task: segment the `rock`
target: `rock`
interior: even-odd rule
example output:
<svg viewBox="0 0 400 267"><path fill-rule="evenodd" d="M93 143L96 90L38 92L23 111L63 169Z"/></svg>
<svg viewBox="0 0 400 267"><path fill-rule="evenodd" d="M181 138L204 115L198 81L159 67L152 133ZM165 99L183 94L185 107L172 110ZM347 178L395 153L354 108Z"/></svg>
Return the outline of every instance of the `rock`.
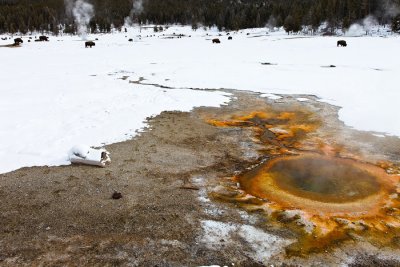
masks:
<svg viewBox="0 0 400 267"><path fill-rule="evenodd" d="M120 199L122 198L122 193L118 192L115 191L112 195L112 199L117 199L115 200Z"/></svg>

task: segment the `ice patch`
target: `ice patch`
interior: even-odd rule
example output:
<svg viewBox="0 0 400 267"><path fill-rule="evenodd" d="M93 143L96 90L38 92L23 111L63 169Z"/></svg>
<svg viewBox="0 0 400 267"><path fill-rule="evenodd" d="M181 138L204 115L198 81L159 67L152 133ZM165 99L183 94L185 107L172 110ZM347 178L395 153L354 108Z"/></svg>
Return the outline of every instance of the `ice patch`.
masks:
<svg viewBox="0 0 400 267"><path fill-rule="evenodd" d="M302 102L310 101L310 99L306 98L305 98L299 97L301 98L296 98L297 101Z"/></svg>
<svg viewBox="0 0 400 267"><path fill-rule="evenodd" d="M259 262L265 262L274 255L280 253L284 247L293 242L285 240L277 236L269 234L261 230L249 225L242 225L239 229L239 235L249 244L253 251L249 255L250 257Z"/></svg>
<svg viewBox="0 0 400 267"><path fill-rule="evenodd" d="M282 97L274 94L266 93L267 94L262 94L259 96L263 97L273 100L277 100L282 99Z"/></svg>
<svg viewBox="0 0 400 267"><path fill-rule="evenodd" d="M206 220L201 222L203 231L203 237L201 238L201 242L205 243L211 248L216 248L223 244L226 240L230 239L230 235L236 230L237 230L237 226L233 224L226 223L215 221L210 220Z"/></svg>
<svg viewBox="0 0 400 267"><path fill-rule="evenodd" d="M200 241L206 244L210 249L219 249L222 245L227 246L234 246L239 247L246 254L254 260L261 263L265 263L273 256L282 252L282 249L286 246L294 242L295 241L282 238L278 236L267 233L260 229L250 225L242 225L210 220L205 220L201 222L203 232ZM243 245L243 241L249 247ZM242 240L238 239L239 236Z"/></svg>

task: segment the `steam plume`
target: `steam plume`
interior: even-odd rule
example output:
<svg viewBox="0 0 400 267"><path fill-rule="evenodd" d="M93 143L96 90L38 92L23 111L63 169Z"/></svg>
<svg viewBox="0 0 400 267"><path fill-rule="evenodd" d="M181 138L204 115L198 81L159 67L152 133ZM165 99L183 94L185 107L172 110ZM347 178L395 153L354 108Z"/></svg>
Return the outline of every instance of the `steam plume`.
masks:
<svg viewBox="0 0 400 267"><path fill-rule="evenodd" d="M385 15L391 18L397 16L399 13L400 15L400 8L397 4L392 1L388 0L385 0L383 4L384 8Z"/></svg>
<svg viewBox="0 0 400 267"><path fill-rule="evenodd" d="M125 25L128 26L132 25L137 18L143 11L143 0L133 0L133 3L132 8L130 12L130 16L125 18Z"/></svg>
<svg viewBox="0 0 400 267"><path fill-rule="evenodd" d="M275 26L276 28L277 22L274 16L270 16L266 25L266 26L271 32L274 28Z"/></svg>
<svg viewBox="0 0 400 267"><path fill-rule="evenodd" d="M93 5L89 3L85 0L64 0L66 8L67 14L72 14L77 24L79 37L80 35L82 39L86 40L87 36L87 27L90 21L90 20L94 15L94 10Z"/></svg>
<svg viewBox="0 0 400 267"><path fill-rule="evenodd" d="M374 16L370 15L363 19L364 20L360 23L356 23L351 25L346 33L347 36L355 36L368 35L371 30L372 30L373 26L379 25L378 24L378 22Z"/></svg>
<svg viewBox="0 0 400 267"><path fill-rule="evenodd" d="M143 0L134 0L133 3L133 7L131 11L132 14L138 16L136 15L140 15L143 11Z"/></svg>

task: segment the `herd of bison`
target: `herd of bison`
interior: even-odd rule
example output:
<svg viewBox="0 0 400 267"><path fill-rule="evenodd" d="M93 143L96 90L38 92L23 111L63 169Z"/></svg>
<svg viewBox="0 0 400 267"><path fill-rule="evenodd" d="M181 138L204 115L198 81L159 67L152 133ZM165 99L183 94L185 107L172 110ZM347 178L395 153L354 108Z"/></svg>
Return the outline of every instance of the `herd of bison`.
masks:
<svg viewBox="0 0 400 267"><path fill-rule="evenodd" d="M39 36L39 38L34 40L36 42L40 42L47 41L45 42L49 41L49 37L45 36ZM15 38L14 40L14 44L12 45L17 46L19 46L22 42L23 44L23 42L22 38ZM29 42L31 42L32 38L33 37L29 37L28 43ZM7 37L3 37L5 38L2 38L2 40L7 40Z"/></svg>
<svg viewBox="0 0 400 267"><path fill-rule="evenodd" d="M40 37L34 40L36 42L45 42L49 41L49 37L45 36L38 36ZM23 43L23 42L22 38L15 38L13 43L12 46L18 46ZM85 48L91 48L96 45L94 41L86 41L85 44ZM347 47L347 42L344 40L338 40L337 43L337 47L341 46L342 47ZM219 38L215 38L211 40L213 44L220 44L221 42L221 40ZM233 40L232 36L228 36L227 40ZM30 36L28 42L31 42L32 38ZM3 37L2 40L7 40L7 37ZM130 42L134 41L132 40L134 39L129 39ZM8 38L11 39L11 37ZM98 40L97 37L96 40Z"/></svg>

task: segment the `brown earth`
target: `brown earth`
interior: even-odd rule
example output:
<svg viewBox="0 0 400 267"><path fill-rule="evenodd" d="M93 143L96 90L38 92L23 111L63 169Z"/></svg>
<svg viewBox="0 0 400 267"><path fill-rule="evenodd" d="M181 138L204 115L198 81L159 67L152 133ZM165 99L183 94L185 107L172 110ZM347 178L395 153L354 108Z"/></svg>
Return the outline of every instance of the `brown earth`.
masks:
<svg viewBox="0 0 400 267"><path fill-rule="evenodd" d="M203 221L215 221L230 225L250 225L285 240L295 239L295 233L271 223L268 218L258 212L248 213L233 203L220 202L209 196L211 191L220 190L226 178L244 171L261 160L260 145L255 143L250 129L237 127L223 128L213 126L206 122L206 118L221 117L234 113L243 113L275 104L282 109L298 105L305 107L324 119L323 130L339 133L343 140L353 140L349 145L372 161L378 159L394 162L394 170L400 159L399 153L394 147L399 147L400 141L394 137L378 138L369 133L354 131L345 127L337 118L337 108L317 101L316 97L308 96L310 101L298 102L291 95L277 101L261 98L256 94L233 91L235 97L229 105L218 108L197 108L190 112L164 112L148 120L148 128L131 140L110 145L105 148L111 153L112 163L105 168L77 165L54 167L41 167L23 168L16 171L0 175L0 266L192 266L218 264L231 266L296 265L318 265L322 262L334 266L345 263L352 263L354 258L366 264L380 262L385 266L396 266L399 262L390 257L397 254L391 250L379 249L373 246L351 242L325 253L317 253L306 258L286 257L283 249L265 261L260 261L255 255L255 247L240 236L233 236L228 240L218 240L218 247L211 246L204 234ZM113 192L121 192L122 198L112 199ZM379 157L375 154L378 147Z"/></svg>

